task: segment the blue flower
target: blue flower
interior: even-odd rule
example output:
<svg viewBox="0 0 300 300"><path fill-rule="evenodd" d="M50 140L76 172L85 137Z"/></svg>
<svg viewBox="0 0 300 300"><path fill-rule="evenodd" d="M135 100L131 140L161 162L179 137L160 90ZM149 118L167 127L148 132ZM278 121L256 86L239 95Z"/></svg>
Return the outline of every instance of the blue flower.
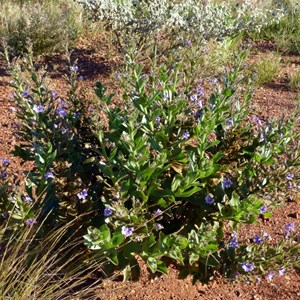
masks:
<svg viewBox="0 0 300 300"><path fill-rule="evenodd" d="M10 160L8 159L2 159L2 167L8 167L10 164Z"/></svg>
<svg viewBox="0 0 300 300"><path fill-rule="evenodd" d="M67 112L63 109L62 108L58 108L56 111L57 115L58 115L62 118L64 118L67 114Z"/></svg>
<svg viewBox="0 0 300 300"><path fill-rule="evenodd" d="M88 194L87 189L83 189L82 191L77 194L78 199L83 200L87 197Z"/></svg>
<svg viewBox="0 0 300 300"><path fill-rule="evenodd" d="M286 270L284 266L282 267L278 270L278 272L280 276L284 276Z"/></svg>
<svg viewBox="0 0 300 300"><path fill-rule="evenodd" d="M198 94L195 94L190 96L190 100L193 102L197 101L198 96L196 95Z"/></svg>
<svg viewBox="0 0 300 300"><path fill-rule="evenodd" d="M2 173L0 173L0 179L2 179L6 178L8 174L7 173L6 171Z"/></svg>
<svg viewBox="0 0 300 300"><path fill-rule="evenodd" d="M229 126L233 126L234 124L233 120L231 119L230 119L226 121L226 124Z"/></svg>
<svg viewBox="0 0 300 300"><path fill-rule="evenodd" d="M25 203L29 203L33 202L32 198L31 198L28 196L21 196L21 198Z"/></svg>
<svg viewBox="0 0 300 300"><path fill-rule="evenodd" d="M229 188L233 185L232 181L226 178L224 178L222 182L223 188L227 188L225 189Z"/></svg>
<svg viewBox="0 0 300 300"><path fill-rule="evenodd" d="M163 225L162 225L159 223L155 223L154 225L155 229L159 231L160 230L164 228Z"/></svg>
<svg viewBox="0 0 300 300"><path fill-rule="evenodd" d="M7 212L3 212L2 215L2 216L5 220L8 216L8 213Z"/></svg>
<svg viewBox="0 0 300 300"><path fill-rule="evenodd" d="M50 91L49 94L50 92L50 97L53 98L58 98L59 97L58 93L57 93L54 91Z"/></svg>
<svg viewBox="0 0 300 300"><path fill-rule="evenodd" d="M263 240L259 235L255 235L254 239L253 237L253 242L257 244L261 244L263 241Z"/></svg>
<svg viewBox="0 0 300 300"><path fill-rule="evenodd" d="M190 136L190 135L189 131L186 131L182 134L181 139L185 140L189 138Z"/></svg>
<svg viewBox="0 0 300 300"><path fill-rule="evenodd" d="M163 212L159 209L158 209L154 212L154 216L157 217L163 214Z"/></svg>
<svg viewBox="0 0 300 300"><path fill-rule="evenodd" d="M159 115L157 118L156 116L155 123L157 125L161 122L161 118Z"/></svg>
<svg viewBox="0 0 300 300"><path fill-rule="evenodd" d="M213 78L211 81L211 84L216 85L218 83L218 79L217 78Z"/></svg>
<svg viewBox="0 0 300 300"><path fill-rule="evenodd" d="M41 105L38 105L34 104L33 107L34 112L39 113L43 112L45 108L45 107Z"/></svg>
<svg viewBox="0 0 300 300"><path fill-rule="evenodd" d="M22 96L25 98L30 98L31 96L31 94L26 90L22 92Z"/></svg>
<svg viewBox="0 0 300 300"><path fill-rule="evenodd" d="M196 90L198 96L200 97L204 96L204 91L202 87L200 86L198 86Z"/></svg>
<svg viewBox="0 0 300 300"><path fill-rule="evenodd" d="M290 235L290 233L295 231L295 223L290 223L286 224L284 228L285 228L285 234L286 236Z"/></svg>
<svg viewBox="0 0 300 300"><path fill-rule="evenodd" d="M242 265L242 269L246 272L250 272L254 270L254 264L252 263L243 262Z"/></svg>
<svg viewBox="0 0 300 300"><path fill-rule="evenodd" d="M104 216L107 217L108 217L112 215L112 211L109 207L105 207L104 212Z"/></svg>
<svg viewBox="0 0 300 300"><path fill-rule="evenodd" d="M71 66L71 71L75 73L78 71L78 66L74 65L76 66Z"/></svg>
<svg viewBox="0 0 300 300"><path fill-rule="evenodd" d="M205 200L206 203L211 205L212 204L213 204L215 200L214 199L211 195L207 194L209 195L206 195Z"/></svg>
<svg viewBox="0 0 300 300"><path fill-rule="evenodd" d="M183 42L183 45L187 47L191 47L192 45L192 41L188 40L187 40Z"/></svg>
<svg viewBox="0 0 300 300"><path fill-rule="evenodd" d="M294 175L290 173L287 173L286 178L288 181L294 180L293 179Z"/></svg>
<svg viewBox="0 0 300 300"><path fill-rule="evenodd" d="M229 247L232 248L236 248L240 245L239 244L236 237L234 236L229 242Z"/></svg>
<svg viewBox="0 0 300 300"><path fill-rule="evenodd" d="M27 226L31 226L36 223L36 219L34 218L30 218L25 221L25 222Z"/></svg>
<svg viewBox="0 0 300 300"><path fill-rule="evenodd" d="M50 178L54 179L55 177L53 173L51 172L47 172L44 177L46 178L44 179L49 179Z"/></svg>
<svg viewBox="0 0 300 300"><path fill-rule="evenodd" d="M265 205L263 205L260 209L259 211L261 215L262 214L266 212L267 212L267 206Z"/></svg>
<svg viewBox="0 0 300 300"><path fill-rule="evenodd" d="M195 116L198 121L200 121L203 115L203 111L204 110L201 109L197 110L197 111Z"/></svg>
<svg viewBox="0 0 300 300"><path fill-rule="evenodd" d="M121 233L126 237L128 237L132 235L134 230L134 229L133 227L129 227L123 226L121 230Z"/></svg>
<svg viewBox="0 0 300 300"><path fill-rule="evenodd" d="M273 280L274 276L275 276L273 272L270 272L266 274L266 277L269 282Z"/></svg>

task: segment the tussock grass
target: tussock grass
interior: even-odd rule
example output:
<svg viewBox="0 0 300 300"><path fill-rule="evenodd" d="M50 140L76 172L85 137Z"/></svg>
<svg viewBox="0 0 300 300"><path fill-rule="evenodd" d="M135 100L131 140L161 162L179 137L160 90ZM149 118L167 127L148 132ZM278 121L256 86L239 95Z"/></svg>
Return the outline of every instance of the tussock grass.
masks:
<svg viewBox="0 0 300 300"><path fill-rule="evenodd" d="M20 300L37 299L41 300L62 299L79 299L83 297L86 299L93 299L96 286L97 280L91 280L93 274L101 268L101 262L105 260L100 254L91 256L83 245L82 237L76 238L76 232L69 234L74 222L69 223L54 229L43 237L42 230L42 226L36 227L35 226L23 228L15 232L11 232L8 226L0 228L1 239L0 256L0 300L16 299Z"/></svg>
<svg viewBox="0 0 300 300"><path fill-rule="evenodd" d="M280 70L280 66L281 56L275 53L270 52L265 55L257 62L253 65L253 69L254 69L256 75L255 78L255 83L258 87L263 85L271 82L277 78L279 74Z"/></svg>

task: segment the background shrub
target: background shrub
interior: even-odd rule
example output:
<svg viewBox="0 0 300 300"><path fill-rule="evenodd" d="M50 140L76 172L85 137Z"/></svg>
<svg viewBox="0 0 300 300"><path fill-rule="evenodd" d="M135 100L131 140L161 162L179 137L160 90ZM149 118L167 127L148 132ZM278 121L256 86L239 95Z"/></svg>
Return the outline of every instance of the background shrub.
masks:
<svg viewBox="0 0 300 300"><path fill-rule="evenodd" d="M0 35L4 41L9 47L10 52L14 55L26 52L29 44L31 44L34 54L40 54L55 51L63 48L67 43L72 44L82 30L83 23L82 18L82 12L81 7L71 0L64 1L60 0L34 1L22 1L0 0Z"/></svg>

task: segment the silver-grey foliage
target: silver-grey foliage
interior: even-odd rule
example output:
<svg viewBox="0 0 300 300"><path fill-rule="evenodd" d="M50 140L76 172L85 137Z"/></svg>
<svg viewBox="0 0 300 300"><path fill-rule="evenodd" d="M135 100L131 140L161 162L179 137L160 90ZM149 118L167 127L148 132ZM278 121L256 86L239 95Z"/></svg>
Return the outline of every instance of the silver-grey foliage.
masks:
<svg viewBox="0 0 300 300"><path fill-rule="evenodd" d="M195 36L207 39L234 35L242 31L249 31L253 32L260 31L263 26L269 25L279 21L284 14L284 10L280 8L276 8L271 5L264 4L246 0L242 3L237 4L225 2L216 4L211 1L187 0L180 0L176 1L168 0L78 0L93 19L105 21L113 30L127 31L145 33L152 33L160 31L177 33L177 38L182 39L186 36Z"/></svg>

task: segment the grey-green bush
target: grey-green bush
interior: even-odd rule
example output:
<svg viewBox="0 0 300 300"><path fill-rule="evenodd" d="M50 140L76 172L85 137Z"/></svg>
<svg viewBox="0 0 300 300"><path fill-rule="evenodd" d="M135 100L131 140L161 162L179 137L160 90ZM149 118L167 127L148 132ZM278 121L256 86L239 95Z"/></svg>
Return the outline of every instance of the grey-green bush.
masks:
<svg viewBox="0 0 300 300"><path fill-rule="evenodd" d="M0 0L0 37L2 37L2 50L3 44L7 45L12 55L19 55L25 52L30 43L34 54L48 53L63 48L66 43L71 44L78 36L82 28L82 8L72 0L50 0L38 2L34 1L20 1Z"/></svg>

